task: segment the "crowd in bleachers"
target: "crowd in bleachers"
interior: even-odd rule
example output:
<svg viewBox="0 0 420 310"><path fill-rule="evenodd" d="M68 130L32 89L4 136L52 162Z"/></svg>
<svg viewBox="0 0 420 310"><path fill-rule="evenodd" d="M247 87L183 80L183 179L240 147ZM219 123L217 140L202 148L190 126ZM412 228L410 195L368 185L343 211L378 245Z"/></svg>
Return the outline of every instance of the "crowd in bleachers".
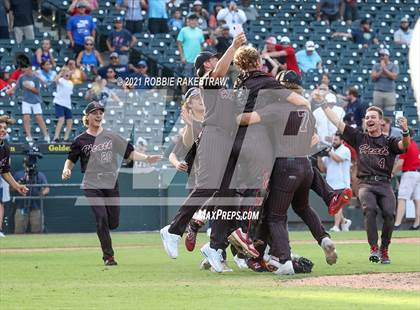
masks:
<svg viewBox="0 0 420 310"><path fill-rule="evenodd" d="M66 141L73 138L80 130L80 121L70 125L72 117L77 119L88 100L119 101L117 90L124 88L117 82L117 78L130 76L143 77L149 74L148 69L152 68L152 73L188 76L194 75L193 61L202 49L215 49L219 54L225 51L240 24L247 35L249 42L263 51L264 67L267 72L274 74L285 68L295 70L301 75L302 83L314 99L325 85L340 96L342 104L356 123L360 121L361 106L381 102L389 118L395 110L403 110L416 130L417 112L408 74L408 48L412 35L412 27L419 15L419 0L395 0L382 2L367 0L250 1L148 0L118 0L114 1L74 0L70 2L58 0L45 0L40 3L41 12L58 11L66 16L66 21L57 27L66 29L66 37L60 40L48 24L51 33L40 31L36 24L37 1L0 0L1 86L0 113L16 114L19 123L11 129L11 141L22 141L22 137L28 139ZM36 116L39 126L32 130L22 99L12 96L14 86L22 73L28 76L28 69L17 66L16 57L19 53L28 56L34 69L31 80L35 81L35 89L30 90L31 83L20 86L28 97L41 105L42 116ZM237 73L233 65L228 76L234 80ZM67 124L63 138L59 135L65 120ZM138 82L137 88L143 89L148 87ZM30 113L40 112L31 106ZM19 128L24 123L25 133ZM64 112L62 102L66 102ZM173 125L173 121L165 123Z"/></svg>

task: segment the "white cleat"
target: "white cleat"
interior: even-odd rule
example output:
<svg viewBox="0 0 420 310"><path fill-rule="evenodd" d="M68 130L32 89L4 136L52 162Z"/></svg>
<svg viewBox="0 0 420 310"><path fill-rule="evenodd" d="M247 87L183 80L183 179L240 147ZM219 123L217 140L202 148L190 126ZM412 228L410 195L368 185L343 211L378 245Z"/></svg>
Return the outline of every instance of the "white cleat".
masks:
<svg viewBox="0 0 420 310"><path fill-rule="evenodd" d="M349 219L346 219L345 223L341 225L341 228L343 232L348 232L350 227L352 223L353 222Z"/></svg>
<svg viewBox="0 0 420 310"><path fill-rule="evenodd" d="M341 231L339 227L337 226L333 226L332 229L331 227L329 231L332 232L340 232Z"/></svg>
<svg viewBox="0 0 420 310"><path fill-rule="evenodd" d="M5 238L6 237L4 233L1 231L0 232L0 238Z"/></svg>
<svg viewBox="0 0 420 310"><path fill-rule="evenodd" d="M223 259L222 254L222 250L216 250L210 247L210 243L206 243L200 250L201 254L202 253L203 257L207 259L211 266L214 271L219 273L223 272L223 267L222 263Z"/></svg>
<svg viewBox="0 0 420 310"><path fill-rule="evenodd" d="M162 239L165 250L170 258L176 259L178 256L178 243L182 237L177 235L169 233L168 230L170 226L168 225L161 229L160 232L161 239Z"/></svg>
<svg viewBox="0 0 420 310"><path fill-rule="evenodd" d="M321 246L324 251L326 259L326 262L330 265L336 264L338 256L336 251L335 246L331 239L327 237L326 237L322 239Z"/></svg>
<svg viewBox="0 0 420 310"><path fill-rule="evenodd" d="M266 264L269 269L273 273L277 275L291 275L295 274L292 262L293 261L289 260L282 264L275 258L269 255L264 255L264 260Z"/></svg>
<svg viewBox="0 0 420 310"><path fill-rule="evenodd" d="M246 259L239 258L238 255L235 255L234 257L234 261L240 270L241 269L248 269L248 266L245 260Z"/></svg>
<svg viewBox="0 0 420 310"><path fill-rule="evenodd" d="M233 269L229 267L229 266L226 261L227 260L223 260L222 263L222 273L234 272L233 271ZM213 272L216 272L214 268L212 266L210 270Z"/></svg>

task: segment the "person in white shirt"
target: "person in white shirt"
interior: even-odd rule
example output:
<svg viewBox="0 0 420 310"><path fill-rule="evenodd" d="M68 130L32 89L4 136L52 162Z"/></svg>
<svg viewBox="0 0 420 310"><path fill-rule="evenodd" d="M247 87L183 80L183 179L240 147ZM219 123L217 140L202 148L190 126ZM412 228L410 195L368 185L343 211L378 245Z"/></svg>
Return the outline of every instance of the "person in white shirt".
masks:
<svg viewBox="0 0 420 310"><path fill-rule="evenodd" d="M237 7L237 4L233 1L232 0L227 8L225 8L221 9L217 15L217 20L219 21L224 20L225 22L229 27L231 36L235 38L237 31L235 31L234 26L238 24L242 25L243 24L247 21L247 18L245 12Z"/></svg>
<svg viewBox="0 0 420 310"><path fill-rule="evenodd" d="M394 43L401 45L405 44L409 46L411 42L413 34L413 29L408 28L410 27L408 18L404 17L400 20L400 27L394 34Z"/></svg>
<svg viewBox="0 0 420 310"><path fill-rule="evenodd" d="M326 173L326 182L336 191L340 191L350 187L351 173L351 150L342 143L344 142L340 133L336 132L333 137L332 146L328 152L328 156L318 158L318 165L321 171ZM334 215L334 226L329 230L336 232L345 231L349 231L349 228L352 222L350 219L345 219L342 208L338 213Z"/></svg>
<svg viewBox="0 0 420 310"><path fill-rule="evenodd" d="M313 112L313 114L316 120L317 132L320 138L320 142L331 145L333 136L337 130L336 126L334 126L332 122L329 121L322 108L320 107ZM336 105L337 103L337 96L331 93L329 93L324 97L328 105L336 114L340 120L343 120L345 113L344 109Z"/></svg>
<svg viewBox="0 0 420 310"><path fill-rule="evenodd" d="M296 53L296 58L298 63L299 69L305 73L311 70L322 70L322 60L321 58L315 49L316 49L315 44L313 41L307 41L305 45L305 49L301 50Z"/></svg>
<svg viewBox="0 0 420 310"><path fill-rule="evenodd" d="M68 69L64 69L55 77L55 82L57 86L53 101L55 105L55 111L57 119L58 119L53 140L53 141L57 143L60 141L59 136L65 120L66 122L66 127L63 141L66 142L68 141L71 131L73 122L71 108L72 110L71 101L71 96L73 92L73 83L71 79L72 72Z"/></svg>

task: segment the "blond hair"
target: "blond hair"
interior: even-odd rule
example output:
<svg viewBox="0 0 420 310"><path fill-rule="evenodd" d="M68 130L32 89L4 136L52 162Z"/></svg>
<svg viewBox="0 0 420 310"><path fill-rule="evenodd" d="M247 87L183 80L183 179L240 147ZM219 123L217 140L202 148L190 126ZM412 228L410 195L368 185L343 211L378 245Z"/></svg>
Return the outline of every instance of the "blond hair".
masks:
<svg viewBox="0 0 420 310"><path fill-rule="evenodd" d="M85 127L88 127L89 125L88 115L84 115L82 118L82 122Z"/></svg>
<svg viewBox="0 0 420 310"><path fill-rule="evenodd" d="M0 116L0 123L6 123L6 125L11 125L15 124L16 121L14 119L7 115L4 115Z"/></svg>
<svg viewBox="0 0 420 310"><path fill-rule="evenodd" d="M236 67L237 66L240 70L245 71L247 71L251 69L257 69L258 67L258 62L260 58L260 54L259 53L254 47L246 46L241 46L235 53L233 61Z"/></svg>

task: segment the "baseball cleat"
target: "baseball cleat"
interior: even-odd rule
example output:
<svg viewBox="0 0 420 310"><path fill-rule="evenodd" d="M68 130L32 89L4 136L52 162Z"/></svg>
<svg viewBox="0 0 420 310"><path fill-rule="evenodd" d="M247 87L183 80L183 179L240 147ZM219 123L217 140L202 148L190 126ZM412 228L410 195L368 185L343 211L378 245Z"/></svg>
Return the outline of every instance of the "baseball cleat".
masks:
<svg viewBox="0 0 420 310"><path fill-rule="evenodd" d="M214 271L219 273L223 272L223 267L222 263L223 259L222 254L222 249L216 250L210 247L210 243L206 243L200 250L201 254L202 253L203 257L207 259Z"/></svg>
<svg viewBox="0 0 420 310"><path fill-rule="evenodd" d="M264 255L263 259L268 269L269 270L273 273L277 275L291 275L295 274L292 262L291 260L288 260L284 263L280 263L277 258L274 257L270 255Z"/></svg>
<svg viewBox="0 0 420 310"><path fill-rule="evenodd" d="M5 238L6 237L4 233L3 234L2 230L0 230L0 236L1 238Z"/></svg>
<svg viewBox="0 0 420 310"><path fill-rule="evenodd" d="M168 228L169 230L170 225L166 226L160 230L160 235L163 242L164 248L170 258L176 259L178 256L178 243L181 238L181 236L169 233Z"/></svg>
<svg viewBox="0 0 420 310"><path fill-rule="evenodd" d="M379 252L378 247L377 245L372 245L370 251L369 261L374 262L372 263L377 263L379 262L381 257Z"/></svg>
<svg viewBox="0 0 420 310"><path fill-rule="evenodd" d="M255 248L252 242L248 239L246 234L242 232L242 228L238 228L233 232L229 235L228 240L230 244L234 246L238 252L248 257L256 258L259 257L259 253Z"/></svg>
<svg viewBox="0 0 420 310"><path fill-rule="evenodd" d="M248 269L248 266L246 260L238 257L238 255L235 255L234 257L234 261L240 270L241 269Z"/></svg>
<svg viewBox="0 0 420 310"><path fill-rule="evenodd" d="M353 222L349 219L346 219L344 224L341 225L341 228L343 232L348 232L350 227L352 223Z"/></svg>
<svg viewBox="0 0 420 310"><path fill-rule="evenodd" d="M324 251L326 259L326 262L330 265L336 264L338 256L336 251L335 246L333 242L330 238L326 237L322 239L321 246Z"/></svg>
<svg viewBox="0 0 420 310"><path fill-rule="evenodd" d="M105 258L104 259L104 265L107 266L114 266L118 265L113 256L109 256Z"/></svg>
<svg viewBox="0 0 420 310"><path fill-rule="evenodd" d="M187 228L187 231L185 239L185 245L187 250L191 252L194 250L196 243L197 232L195 232L189 225Z"/></svg>
<svg viewBox="0 0 420 310"><path fill-rule="evenodd" d="M247 259L247 267L255 272L266 272L270 271L267 267L265 262L264 261L264 260L259 258L255 259L251 258L253 259Z"/></svg>
<svg viewBox="0 0 420 310"><path fill-rule="evenodd" d="M385 247L381 247L380 250L380 262L383 264L390 264L391 262L391 261L388 254L388 249Z"/></svg>
<svg viewBox="0 0 420 310"><path fill-rule="evenodd" d="M234 272L233 271L233 269L229 267L225 259L224 261L223 259L222 264L222 273ZM216 272L214 268L212 267L210 269L212 272Z"/></svg>
<svg viewBox="0 0 420 310"><path fill-rule="evenodd" d="M341 231L339 227L337 226L333 226L332 229L331 227L329 231L332 232L340 232Z"/></svg>
<svg viewBox="0 0 420 310"><path fill-rule="evenodd" d="M352 192L351 188L345 188L341 194L338 194L340 193L335 194L330 203L328 207L328 212L331 216L336 214L349 203L352 197Z"/></svg>

